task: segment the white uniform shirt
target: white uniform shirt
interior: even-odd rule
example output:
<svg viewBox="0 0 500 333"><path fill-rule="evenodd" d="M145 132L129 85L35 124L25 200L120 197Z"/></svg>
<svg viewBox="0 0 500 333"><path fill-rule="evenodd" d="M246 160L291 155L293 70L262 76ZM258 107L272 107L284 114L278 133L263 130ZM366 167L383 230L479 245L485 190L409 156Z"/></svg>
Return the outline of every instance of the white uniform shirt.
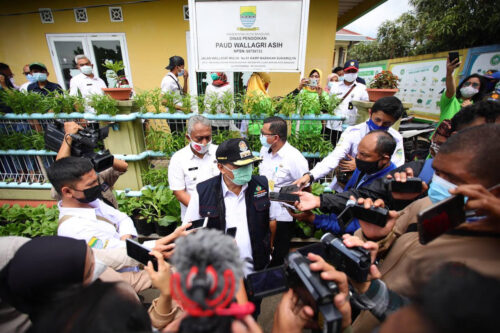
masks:
<svg viewBox="0 0 500 333"><path fill-rule="evenodd" d="M286 142L284 146L275 154L269 152L270 148L261 147L260 155L263 159L259 166L259 175L266 176L269 182L269 190L272 192L279 192L281 187L290 185L308 171L308 163L304 156L294 147L287 142ZM272 201L271 200L270 215L271 220L284 221L293 221L292 217L281 203Z"/></svg>
<svg viewBox="0 0 500 333"><path fill-rule="evenodd" d="M161 91L164 93L171 91L180 93L182 89L182 87L180 86L178 78L171 72L170 72L162 79L161 84Z"/></svg>
<svg viewBox="0 0 500 333"><path fill-rule="evenodd" d="M369 99L366 89L366 86L358 82L354 82L356 85L346 98L339 104L335 110L335 114L338 116L343 116L347 118L343 122L349 125L354 125L356 120L357 112L357 108L353 106L353 109L349 110L349 103L354 100L368 101ZM343 82L335 85L330 89L330 95L336 95L340 100L352 87L352 85L347 85ZM333 121L331 120L327 122L326 127L332 130L342 131L342 121Z"/></svg>
<svg viewBox="0 0 500 333"><path fill-rule="evenodd" d="M210 104L214 97L214 96L221 102L225 94L229 93L233 94L233 89L231 84L227 84L227 85L219 87L212 85L214 84L210 84L206 87L204 103L205 103L206 110L210 110L211 104ZM212 125L219 127L228 127L231 121L227 120L212 120ZM222 113L220 105L216 110L218 114ZM231 115L233 110L230 110Z"/></svg>
<svg viewBox="0 0 500 333"><path fill-rule="evenodd" d="M27 92L27 87L33 82L28 81L24 83L19 87L19 91L23 92Z"/></svg>
<svg viewBox="0 0 500 333"><path fill-rule="evenodd" d="M127 233L137 237L137 232L132 220L127 215L97 199L88 205L94 208L68 208L61 206L62 200L57 204L60 212L59 219L68 215L72 217L62 223L58 228L57 235L62 236L85 240L90 247L101 248L114 248L125 247L125 242L119 239ZM98 220L97 216L103 217L115 224L114 226L107 222Z"/></svg>
<svg viewBox="0 0 500 333"><path fill-rule="evenodd" d="M175 153L172 157L169 164L168 172L169 188L174 191L181 190L186 190L191 197L196 191L196 185L201 182L218 175L220 173L217 167L216 156L217 145L211 144L207 153L201 159L192 152L190 145L188 145ZM183 218L187 207L180 203L181 209L181 218Z"/></svg>
<svg viewBox="0 0 500 333"><path fill-rule="evenodd" d="M342 134L334 150L311 170L311 173L316 180L323 177L336 168L341 160L349 155L355 158L358 151L358 145L363 137L370 132L370 130L366 122L357 125L348 127ZM388 133L392 135L396 141L396 148L390 160L398 167L404 164L405 162L403 143L403 139L400 133L392 128L389 128Z"/></svg>
<svg viewBox="0 0 500 333"><path fill-rule="evenodd" d="M70 95L76 96L80 93L82 97L87 98L91 95L104 95L102 88L107 88L107 87L104 81L96 75L92 78L82 73L80 73L72 78L70 81ZM95 113L95 109L87 105L86 104L85 109L86 112Z"/></svg>
<svg viewBox="0 0 500 333"><path fill-rule="evenodd" d="M246 276L254 271L253 264L252 248L251 243L246 212L245 194L248 187L248 184L243 185L239 195L237 195L229 190L222 178L221 182L223 199L224 197L225 211L226 229L236 227L236 231L235 240L239 249L240 257L244 262L243 270L245 275ZM183 220L183 225L184 225L191 221L202 218L199 214L199 197L196 191L192 196Z"/></svg>

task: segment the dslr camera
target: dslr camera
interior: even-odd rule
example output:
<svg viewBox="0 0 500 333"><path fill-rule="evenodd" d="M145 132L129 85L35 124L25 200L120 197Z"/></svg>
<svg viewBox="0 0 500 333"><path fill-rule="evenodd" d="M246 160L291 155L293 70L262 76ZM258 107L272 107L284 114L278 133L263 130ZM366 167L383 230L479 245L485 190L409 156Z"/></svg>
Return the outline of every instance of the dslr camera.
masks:
<svg viewBox="0 0 500 333"><path fill-rule="evenodd" d="M290 288L294 290L303 303L312 307L316 313L320 313L323 318L323 332L335 333L340 331L342 315L335 307L333 303L333 298L338 292L338 286L332 281L326 281L320 278L320 272L314 272L310 270L309 265L311 263L304 255L299 252L291 252L285 259L284 265L254 273L248 275L245 281L245 285L248 295L252 298L260 298L269 296L284 292Z"/></svg>
<svg viewBox="0 0 500 333"><path fill-rule="evenodd" d="M103 145L102 141L109 135L109 125L101 128L96 129L88 127L78 131L76 134L72 134L71 155L77 157L84 157L89 159L92 163L96 172L100 172L113 166L114 157L110 154L109 150L103 150ZM56 120L53 124L49 124L46 129L44 137L46 149L58 152L62 144L65 139L64 122L60 120Z"/></svg>

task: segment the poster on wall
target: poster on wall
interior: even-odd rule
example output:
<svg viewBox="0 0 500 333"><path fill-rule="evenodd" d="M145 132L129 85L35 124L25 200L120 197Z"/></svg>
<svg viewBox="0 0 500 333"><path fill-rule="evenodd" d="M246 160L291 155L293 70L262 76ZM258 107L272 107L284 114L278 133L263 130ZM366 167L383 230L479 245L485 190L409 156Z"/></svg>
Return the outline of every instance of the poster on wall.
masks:
<svg viewBox="0 0 500 333"><path fill-rule="evenodd" d="M366 82L367 88L372 80L373 80L374 76L387 68L387 60L383 60L385 61L369 62L371 63L360 64L360 68L358 74L359 77L363 78Z"/></svg>
<svg viewBox="0 0 500 333"><path fill-rule="evenodd" d="M191 46L193 51L196 71L232 71L251 72L255 71L276 72L302 72L304 67L309 1L308 0L264 1L205 1L190 0L189 4L191 37Z"/></svg>
<svg viewBox="0 0 500 333"><path fill-rule="evenodd" d="M484 75L488 72L493 70L500 71L500 50L494 52L490 52L478 54L474 54L473 49L471 51L470 69L466 76L473 74L479 74Z"/></svg>
<svg viewBox="0 0 500 333"><path fill-rule="evenodd" d="M401 80L399 86L399 92L395 95L404 102L413 104L411 110L417 114L433 118L439 118L440 111L439 107L439 103L441 96L441 92L445 89L446 73L446 57L426 60L402 63L392 64L389 69L395 74L399 76Z"/></svg>

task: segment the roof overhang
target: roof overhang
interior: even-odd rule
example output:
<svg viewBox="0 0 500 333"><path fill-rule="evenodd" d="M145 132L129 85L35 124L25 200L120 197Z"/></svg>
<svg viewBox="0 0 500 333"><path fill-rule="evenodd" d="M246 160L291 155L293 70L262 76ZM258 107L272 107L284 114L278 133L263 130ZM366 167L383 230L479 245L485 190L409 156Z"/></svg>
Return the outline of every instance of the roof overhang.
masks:
<svg viewBox="0 0 500 333"><path fill-rule="evenodd" d="M388 0L339 0L338 10L337 31L354 21L358 18L387 1Z"/></svg>

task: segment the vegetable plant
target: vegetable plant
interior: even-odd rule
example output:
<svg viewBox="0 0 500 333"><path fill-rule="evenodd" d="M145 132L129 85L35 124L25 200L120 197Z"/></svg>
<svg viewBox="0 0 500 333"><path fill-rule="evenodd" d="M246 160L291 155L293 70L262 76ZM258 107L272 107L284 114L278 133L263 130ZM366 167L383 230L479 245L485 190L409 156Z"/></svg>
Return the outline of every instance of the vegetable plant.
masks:
<svg viewBox="0 0 500 333"><path fill-rule="evenodd" d="M144 171L141 173L142 179L142 183L145 185L157 186L161 185L168 186L168 169L166 168L154 168L152 165L148 170Z"/></svg>
<svg viewBox="0 0 500 333"><path fill-rule="evenodd" d="M33 237L55 235L57 231L59 211L56 206L49 208L44 205L40 205L37 207L32 207L27 205L23 207L16 204L11 207L8 205L3 205L0 210L0 219L2 222L0 225L0 236L16 236Z"/></svg>
<svg viewBox="0 0 500 333"><path fill-rule="evenodd" d="M397 89L400 81L399 77L388 70L384 70L377 74L376 74L372 81L370 83L370 88L381 89Z"/></svg>
<svg viewBox="0 0 500 333"><path fill-rule="evenodd" d="M116 115L119 111L118 106L118 101L105 94L102 95L94 94L89 96L89 105L93 107L96 111L97 115L103 114L107 114L112 116Z"/></svg>
<svg viewBox="0 0 500 333"><path fill-rule="evenodd" d="M167 186L160 185L153 189L148 188L142 191L142 194L139 200L141 204L141 208L139 210L139 214L143 217L145 217L148 223L157 222L160 226L167 227L173 223L180 224L180 206L178 201L171 190Z"/></svg>

